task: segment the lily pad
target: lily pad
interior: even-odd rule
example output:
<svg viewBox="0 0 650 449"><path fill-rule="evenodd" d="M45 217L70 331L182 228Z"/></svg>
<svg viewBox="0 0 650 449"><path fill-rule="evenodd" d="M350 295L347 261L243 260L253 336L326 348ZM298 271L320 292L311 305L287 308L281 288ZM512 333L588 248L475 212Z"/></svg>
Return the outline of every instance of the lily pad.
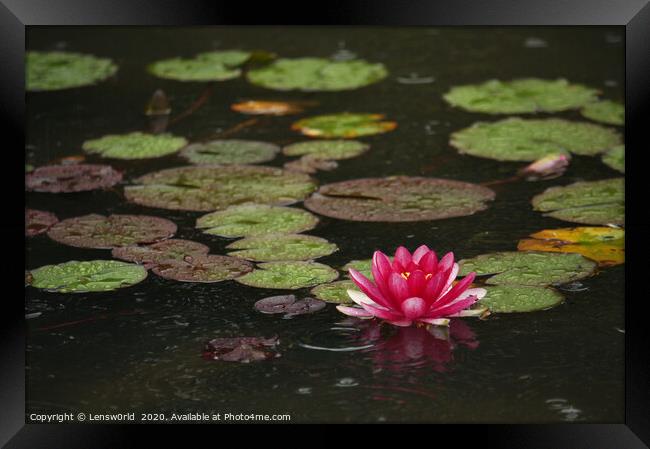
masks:
<svg viewBox="0 0 650 449"><path fill-rule="evenodd" d="M56 51L52 52L28 51L26 55L26 90L31 91L49 91L80 87L95 84L112 76L117 71L117 67L109 58L99 58L92 55L77 53Z"/></svg>
<svg viewBox="0 0 650 449"><path fill-rule="evenodd" d="M97 214L91 214L63 220L51 227L47 235L57 242L74 247L108 249L116 247L132 245L140 243L154 243L172 237L178 228L173 222L159 217L140 215L115 215L105 216Z"/></svg>
<svg viewBox="0 0 650 449"><path fill-rule="evenodd" d="M585 117L589 119L607 124L624 126L625 116L625 109L623 104L617 102L606 100L601 101L590 103L584 106L581 110L581 114Z"/></svg>
<svg viewBox="0 0 650 449"><path fill-rule="evenodd" d="M384 79L389 74L382 63L371 63L361 60L334 61L329 59L319 58L299 58L293 59L281 58L266 66L251 70L247 74L247 78L252 84L271 89L284 91L291 90L314 91L338 91L355 89L369 85Z"/></svg>
<svg viewBox="0 0 650 449"><path fill-rule="evenodd" d="M355 290L360 291L357 285L351 280L343 280L326 284L322 284L315 287L310 292L317 298L326 302L340 304L348 304L353 303L346 291L349 290Z"/></svg>
<svg viewBox="0 0 650 449"><path fill-rule="evenodd" d="M297 301L295 295L283 295L264 298L255 303L254 308L261 313L270 314L276 314L283 313L285 318L291 318L294 316L313 313L323 309L327 304L323 301L312 298L305 298Z"/></svg>
<svg viewBox="0 0 650 449"><path fill-rule="evenodd" d="M28 278L31 286L37 288L55 292L66 293L97 292L109 291L137 284L146 278L147 272L145 268L141 266L124 262L108 260L94 260L92 261L70 261L65 263L44 266L30 271Z"/></svg>
<svg viewBox="0 0 650 449"><path fill-rule="evenodd" d="M552 288L514 285L500 285L486 288L487 292L486 296L480 300L480 303L494 313L503 313L534 312L549 309L562 303L564 299L563 295Z"/></svg>
<svg viewBox="0 0 650 449"><path fill-rule="evenodd" d="M327 140L325 141L311 141L294 143L283 148L283 153L288 156L300 156L309 155L319 159L332 160L337 160L353 158L365 152L369 149L369 145L359 141L351 140Z"/></svg>
<svg viewBox="0 0 650 449"><path fill-rule="evenodd" d="M276 335L270 338L255 337L216 338L206 343L203 352L203 358L207 360L235 362L246 363L279 357L280 355L275 349L279 343L279 339Z"/></svg>
<svg viewBox="0 0 650 449"><path fill-rule="evenodd" d="M252 271L254 266L249 262L238 258L219 255L204 255L199 254L195 255L187 256L182 260L167 259L158 263L151 268L153 273L164 278L185 282L190 282L213 283L236 278Z"/></svg>
<svg viewBox="0 0 650 449"><path fill-rule="evenodd" d="M452 134L450 144L462 154L469 154L474 156L504 161L533 161L552 154L566 154L570 152L580 155L596 155L623 143L621 136L614 130L590 123L576 122L559 119L531 119L510 118L495 122L478 122L469 127Z"/></svg>
<svg viewBox="0 0 650 449"><path fill-rule="evenodd" d="M82 147L86 152L107 158L132 160L133 159L144 159L160 157L175 153L187 144L187 140L181 137L177 137L170 134L148 134L140 132L132 132L132 133L117 135L107 135L97 139L94 139L84 142Z"/></svg>
<svg viewBox="0 0 650 449"><path fill-rule="evenodd" d="M337 246L322 238L313 236L297 234L271 234L262 236L250 237L236 241L225 247L228 249L235 249L240 250L227 253L231 256L242 258L255 261L277 261L300 260L309 260L329 255L338 250Z"/></svg>
<svg viewBox="0 0 650 449"><path fill-rule="evenodd" d="M280 147L271 143L247 140L233 139L226 140L215 140L203 143L192 144L186 147L179 154L193 164L249 164L264 162L274 159L280 150Z"/></svg>
<svg viewBox="0 0 650 449"><path fill-rule="evenodd" d="M547 216L566 221L587 224L612 224L623 225L625 217L624 178L614 178L600 181L577 182L566 186L549 188L532 199L532 204L535 210L545 212Z"/></svg>
<svg viewBox="0 0 650 449"><path fill-rule="evenodd" d="M288 205L302 200L316 189L315 181L307 175L288 171L273 167L237 165L226 166L216 165L212 166L192 166L167 169L145 175L135 180L142 185L125 187L125 195L128 201L145 206L177 210L204 211L223 210L229 206L247 203L259 203L275 205Z"/></svg>
<svg viewBox="0 0 650 449"><path fill-rule="evenodd" d="M315 173L320 170L330 171L338 167L338 162L331 160L327 160L311 155L305 155L300 158L292 161L286 162L283 167L288 170L302 173L311 174Z"/></svg>
<svg viewBox="0 0 650 449"><path fill-rule="evenodd" d="M304 111L304 102L275 101L253 100L247 100L232 105L231 109L237 112L250 115L267 115L280 116L300 113Z"/></svg>
<svg viewBox="0 0 650 449"><path fill-rule="evenodd" d="M56 165L39 167L26 175L26 187L28 191L47 192L54 193L87 191L112 187L122 180L122 174L111 167L107 165L89 164L76 164L74 165Z"/></svg>
<svg viewBox="0 0 650 449"><path fill-rule="evenodd" d="M624 263L625 252L624 247L625 230L608 227L577 227L575 228L550 229L531 234L531 239L520 240L518 244L518 250L525 251L541 251L556 252L577 253L598 262L599 266L610 266Z"/></svg>
<svg viewBox="0 0 650 449"><path fill-rule="evenodd" d="M141 264L148 268L168 260L179 260L184 261L188 256L195 257L208 254L210 249L206 245L193 241L178 239L170 239L144 246L132 245L113 248L112 255L115 258Z"/></svg>
<svg viewBox="0 0 650 449"><path fill-rule="evenodd" d="M533 78L527 78L508 81L490 80L480 84L473 84L454 87L442 97L450 104L468 111L492 114L510 114L544 112L555 112L578 108L596 100L599 91L579 84L571 84L566 79L548 80Z"/></svg>
<svg viewBox="0 0 650 449"><path fill-rule="evenodd" d="M48 231L50 227L57 223L59 220L53 213L49 212L32 209L25 209L25 236L31 237Z"/></svg>
<svg viewBox="0 0 650 449"><path fill-rule="evenodd" d="M245 204L247 205L231 206L224 210L210 213L197 219L196 228L204 229L204 233L230 238L256 236L278 233L292 234L312 230L320 220L312 214L301 209L287 207L256 204Z"/></svg>
<svg viewBox="0 0 650 449"><path fill-rule="evenodd" d="M208 81L223 81L239 77L242 69L238 68L250 59L251 53L246 51L234 50L227 50L225 51L216 51L201 53L192 58L187 59L179 58L173 58L157 61L148 66L148 71L155 76L166 79L171 79L181 81L207 82Z"/></svg>
<svg viewBox="0 0 650 449"><path fill-rule="evenodd" d="M362 221L403 222L433 220L470 215L487 208L486 202L493 200L496 194L486 187L458 181L430 178L397 176L385 178L366 178L324 185L304 203L306 208L321 215L345 220Z"/></svg>
<svg viewBox="0 0 650 449"><path fill-rule="evenodd" d="M370 279L372 279L372 273L371 269L372 265L372 259L365 259L363 260L352 260L341 268L345 271L349 271L350 268L354 269Z"/></svg>
<svg viewBox="0 0 650 449"><path fill-rule="evenodd" d="M625 173L625 145L619 145L606 152L602 157L602 161L608 166L620 172Z"/></svg>
<svg viewBox="0 0 650 449"><path fill-rule="evenodd" d="M566 283L585 278L593 274L597 266L595 262L579 254L569 253L556 253L527 251L519 252L500 252L481 255L470 259L464 259L459 262L461 277L474 271L478 276L491 275L486 282L493 285L498 284L537 286Z"/></svg>
<svg viewBox="0 0 650 449"><path fill-rule="evenodd" d="M243 276L236 279L237 282L250 286L259 288L280 289L287 289L292 290L309 287L335 280L338 276L338 272L326 265L314 262L298 261L283 261L281 262L269 262L259 264L257 269Z"/></svg>
<svg viewBox="0 0 650 449"><path fill-rule="evenodd" d="M353 138L384 133L394 130L397 126L396 122L383 120L384 114L358 113L346 113L342 113L316 116L310 117L297 121L292 125L292 129L300 132L305 135L313 137L334 138Z"/></svg>

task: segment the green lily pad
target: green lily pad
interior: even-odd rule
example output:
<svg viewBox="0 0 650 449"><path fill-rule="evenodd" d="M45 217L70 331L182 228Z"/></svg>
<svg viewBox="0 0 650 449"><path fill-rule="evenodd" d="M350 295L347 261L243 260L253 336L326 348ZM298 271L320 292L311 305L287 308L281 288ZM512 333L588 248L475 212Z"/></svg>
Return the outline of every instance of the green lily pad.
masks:
<svg viewBox="0 0 650 449"><path fill-rule="evenodd" d="M82 148L88 153L101 155L101 157L117 159L144 159L160 157L175 153L187 144L187 140L181 137L177 137L169 134L158 134L156 135L139 132L131 132L133 133L118 135L107 135L97 139L89 140L83 143Z"/></svg>
<svg viewBox="0 0 650 449"><path fill-rule="evenodd" d="M549 80L530 78L508 81L490 80L480 84L473 84L454 87L442 97L450 104L468 111L492 114L510 114L544 112L555 112L578 108L596 100L599 90L589 88L579 84L571 84L566 79Z"/></svg>
<svg viewBox="0 0 650 449"><path fill-rule="evenodd" d="M625 145L619 145L606 152L602 157L602 161L608 166L620 172L625 173Z"/></svg>
<svg viewBox="0 0 650 449"><path fill-rule="evenodd" d="M250 262L237 258L228 256L205 254L195 254L197 255L186 256L183 260L167 259L156 264L151 268L153 273L164 278L184 282L192 282L211 283L234 279L247 273L253 272L253 266Z"/></svg>
<svg viewBox="0 0 650 449"><path fill-rule="evenodd" d="M210 213L198 218L196 224L197 228L204 229L204 233L230 238L255 236L278 233L290 234L303 232L313 229L319 221L314 215L301 209L287 207L256 204L245 204L247 205L231 206L224 210Z"/></svg>
<svg viewBox="0 0 650 449"><path fill-rule="evenodd" d="M351 140L327 140L325 141L311 141L294 143L283 148L283 153L288 156L300 156L309 155L319 159L332 160L339 160L353 158L365 152L369 149L369 145L359 141Z"/></svg>
<svg viewBox="0 0 650 449"><path fill-rule="evenodd" d="M623 104L617 102L606 100L590 103L584 106L581 110L581 114L585 117L589 119L607 124L616 125L623 125L625 120L625 109Z"/></svg>
<svg viewBox="0 0 650 449"><path fill-rule="evenodd" d="M325 216L352 221L377 221L390 222L423 221L470 215L487 208L486 202L493 200L495 196L494 192L486 187L458 181L430 178L397 176L385 178L367 178L335 183L322 186L316 193L306 200L304 204L307 209Z"/></svg>
<svg viewBox="0 0 650 449"><path fill-rule="evenodd" d="M129 186L125 188L125 195L128 201L145 206L177 210L204 211L223 210L229 206L247 203L258 203L276 205L288 205L302 200L316 189L316 182L307 175L288 171L273 167L259 166L233 165L227 166L215 165L213 166L194 166L173 168L147 174L135 180L141 185Z"/></svg>
<svg viewBox="0 0 650 449"><path fill-rule="evenodd" d="M479 276L492 275L486 282L493 285L506 284L513 285L540 286L572 282L592 275L597 267L597 263L579 254L573 253L563 253L520 251L500 252L481 255L473 258L459 261L460 269L460 275L464 276L471 272L475 272Z"/></svg>
<svg viewBox="0 0 650 449"><path fill-rule="evenodd" d="M203 143L198 143L192 144L186 147L179 154L193 164L249 164L264 162L274 159L281 149L278 146L270 143L255 141L235 139L230 139L226 140L215 140Z"/></svg>
<svg viewBox="0 0 650 449"><path fill-rule="evenodd" d="M266 66L249 71L246 76L252 84L271 89L284 91L291 90L314 91L338 91L355 89L369 85L384 79L389 74L382 63L370 63L362 60L335 61L322 58L299 58L293 59L281 58Z"/></svg>
<svg viewBox="0 0 650 449"><path fill-rule="evenodd" d="M137 284L147 277L147 270L139 265L124 262L108 260L94 260L92 261L70 261L65 263L44 266L30 271L27 276L28 282L32 287L60 293L72 293L109 291Z"/></svg>
<svg viewBox="0 0 650 449"><path fill-rule="evenodd" d="M325 284L318 285L310 291L315 297L326 302L341 304L349 304L353 303L348 294L347 295L347 290L353 290L360 291L357 285L351 280L343 280Z"/></svg>
<svg viewBox="0 0 650 449"><path fill-rule="evenodd" d="M296 122L292 125L292 129L300 132L305 135L313 137L336 138L354 138L362 136L380 134L394 130L397 126L396 122L383 120L384 114L358 113L349 113L345 112L343 113L315 116L303 119Z"/></svg>
<svg viewBox="0 0 650 449"><path fill-rule="evenodd" d="M319 284L331 282L338 277L338 272L326 265L314 262L300 261L283 261L279 262L268 262L259 264L257 269L247 274L236 279L236 281L245 285L261 288L280 289L288 289L292 290L314 286Z"/></svg>
<svg viewBox="0 0 650 449"><path fill-rule="evenodd" d="M532 312L549 309L562 303L564 299L563 295L552 288L514 285L487 286L487 295L479 301L480 304L487 307L492 313L505 313Z"/></svg>
<svg viewBox="0 0 650 449"><path fill-rule="evenodd" d="M225 247L228 249L235 249L240 250L228 253L229 255L255 261L277 261L300 260L309 260L329 255L338 250L337 246L322 238L313 236L297 234L270 234L265 236L250 237L236 241Z"/></svg>
<svg viewBox="0 0 650 449"><path fill-rule="evenodd" d="M625 220L624 178L615 178L606 180L583 182L577 182L566 186L549 188L532 199L532 204L535 210L545 212L547 216L562 220L585 224L612 224L623 225Z"/></svg>
<svg viewBox="0 0 650 449"><path fill-rule="evenodd" d="M52 239L60 243L74 247L108 249L142 243L154 243L172 237L178 228L173 222L159 217L140 215L115 215L105 216L97 214L89 214L60 221L50 228L47 234Z"/></svg>
<svg viewBox="0 0 650 449"><path fill-rule="evenodd" d="M251 53L249 52L237 50L228 50L226 51L217 51L202 53L190 59L174 58L157 61L148 66L148 71L157 77L182 81L196 81L200 82L215 81L223 81L239 77L242 69L238 68L250 59Z"/></svg>
<svg viewBox="0 0 650 449"><path fill-rule="evenodd" d="M469 154L474 156L504 161L533 161L552 154L561 154L574 153L580 155L596 155L622 143L621 136L616 131L595 124L569 121L560 119L533 119L510 118L495 122L478 122L469 127L452 134L450 144L462 154Z"/></svg>
<svg viewBox="0 0 650 449"><path fill-rule="evenodd" d="M112 76L117 70L117 66L109 59L86 54L56 51L52 52L29 51L26 55L26 90L31 91L48 91L72 88L95 84Z"/></svg>
<svg viewBox="0 0 650 449"><path fill-rule="evenodd" d="M365 259L363 260L352 260L341 268L345 271L349 271L350 268L354 269L370 279L372 279L372 273L371 269L372 265L372 259Z"/></svg>
<svg viewBox="0 0 650 449"><path fill-rule="evenodd" d="M113 248L112 255L115 258L144 265L148 268L168 260L186 260L187 257L195 257L209 254L209 249L206 245L193 241L178 239L169 239L154 244L142 246L134 245Z"/></svg>

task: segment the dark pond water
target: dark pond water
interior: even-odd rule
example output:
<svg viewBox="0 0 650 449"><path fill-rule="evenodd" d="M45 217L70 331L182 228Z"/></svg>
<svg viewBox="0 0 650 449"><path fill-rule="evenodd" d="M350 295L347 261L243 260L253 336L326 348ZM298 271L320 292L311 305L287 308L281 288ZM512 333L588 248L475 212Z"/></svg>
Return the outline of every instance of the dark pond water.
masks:
<svg viewBox="0 0 650 449"><path fill-rule="evenodd" d="M42 314L28 320L27 408L30 412L148 412L290 413L294 422L376 422L389 421L440 422L619 422L623 421L624 267L617 265L583 282L586 290L566 293L566 302L551 310L527 314L493 315L486 320L463 319L453 345L431 337L422 329L361 328L347 323L333 305L318 313L288 320L255 312L252 303L278 291L245 287L232 281L214 284L186 284L151 276L134 287L107 293L65 295L27 289L26 312ZM205 86L157 79L144 72L145 65L158 59L220 48L266 49L287 57L328 56L345 49L365 59L386 63L391 76L378 84L345 93L281 93L252 86L242 79L218 83L207 105L169 130L192 140L229 128L249 118L231 111L228 106L239 99L315 100L320 104L306 115L342 111L383 113L400 125L394 132L365 139L373 148L361 157L340 162L338 169L315 174L320 183L364 177L400 174L448 178L478 183L512 176L521 163L504 163L460 155L447 144L450 132L491 117L450 108L440 97L451 85L519 77L564 78L601 89L605 98L622 101L624 92L623 35L618 28L277 28L33 28L28 31L28 49L80 51L113 58L121 67L117 77L96 86L57 92L28 94L28 162L38 167L62 156L80 154L83 140L147 127L143 109L154 90L161 87L170 98L175 114L189 106ZM412 249L424 242L441 253L451 250L460 258L501 250L514 250L518 240L537 230L571 225L533 212L528 200L550 186L618 176L597 158L575 157L565 176L554 180L501 185L490 208L473 216L428 222L387 224L351 222L324 218L312 233L337 243L341 251L318 261L338 268L351 259L368 258L376 248L390 253L401 243ZM213 253L221 253L229 240L204 235L193 228L198 214L144 208L125 202L120 189L74 194L28 194L28 206L51 211L64 218L91 213L141 213L167 217L179 225L178 237L207 243ZM204 342L215 337L275 335L280 336L282 358L250 364L207 362L200 357ZM71 249L40 235L27 241L27 269L70 260L110 259L110 251ZM288 128L297 116L266 118L234 136L286 144L304 139ZM149 161L110 162L125 172L125 184L145 172L186 164L182 159L172 156ZM428 84L402 84L398 77L434 77ZM576 111L553 116L580 119ZM281 166L286 160L280 156L267 165ZM323 349L360 348L346 352Z"/></svg>

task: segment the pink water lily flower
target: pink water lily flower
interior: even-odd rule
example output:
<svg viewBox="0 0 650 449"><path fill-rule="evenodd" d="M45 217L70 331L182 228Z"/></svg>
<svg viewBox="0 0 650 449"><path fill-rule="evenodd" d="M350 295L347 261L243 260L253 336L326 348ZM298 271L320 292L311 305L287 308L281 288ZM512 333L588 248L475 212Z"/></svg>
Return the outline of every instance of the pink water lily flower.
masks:
<svg viewBox="0 0 650 449"><path fill-rule="evenodd" d="M475 273L470 273L454 285L459 269L458 263L454 263L454 255L450 252L439 260L434 251L422 244L412 255L404 246L397 249L392 263L386 255L379 251L374 252L371 269L374 283L353 268L349 270L352 279L361 291L347 290L348 295L360 307L337 306L338 310L347 315L363 318L378 318L398 326L409 326L415 322L436 325L448 325L449 317L479 315L482 310L466 310L474 303L486 295L486 290L482 288L468 288L475 278Z"/></svg>

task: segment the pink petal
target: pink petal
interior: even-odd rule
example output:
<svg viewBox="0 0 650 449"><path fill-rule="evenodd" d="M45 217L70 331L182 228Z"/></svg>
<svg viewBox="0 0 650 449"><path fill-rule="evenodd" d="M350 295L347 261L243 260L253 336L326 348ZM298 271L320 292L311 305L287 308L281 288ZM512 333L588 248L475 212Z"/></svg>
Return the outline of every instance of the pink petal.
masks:
<svg viewBox="0 0 650 449"><path fill-rule="evenodd" d="M449 252L441 259L439 263L438 270L442 271L446 271L450 269L453 265L454 261L454 257L453 252Z"/></svg>
<svg viewBox="0 0 650 449"><path fill-rule="evenodd" d="M434 251L429 251L420 259L418 263L421 269L426 273L431 273L431 274L435 273L438 268L438 262L436 254Z"/></svg>
<svg viewBox="0 0 650 449"><path fill-rule="evenodd" d="M372 266L377 268L378 271L385 280L389 278L390 274L393 273L391 263L389 259L385 254L380 251L375 251L373 257Z"/></svg>
<svg viewBox="0 0 650 449"><path fill-rule="evenodd" d="M426 302L422 298L416 297L412 297L407 299L402 303L401 307L405 317L409 319L414 319L422 316L426 312L427 308Z"/></svg>
<svg viewBox="0 0 650 449"><path fill-rule="evenodd" d="M439 297L442 290L445 286L445 282L448 276L445 272L439 272L432 277L432 278L428 280L427 284L424 290L423 296L429 303L433 303Z"/></svg>
<svg viewBox="0 0 650 449"><path fill-rule="evenodd" d="M448 276L445 284L440 293L445 294L451 289L453 282L456 278L459 272L459 266L456 262L448 272Z"/></svg>
<svg viewBox="0 0 650 449"><path fill-rule="evenodd" d="M421 246L417 248L414 252L412 257L413 261L417 264L419 264L423 256L424 256L431 251L430 250L426 245L421 245Z"/></svg>
<svg viewBox="0 0 650 449"><path fill-rule="evenodd" d="M418 321L433 325L440 326L448 326L450 321L449 319L443 318L422 318L424 319L419 319Z"/></svg>
<svg viewBox="0 0 650 449"><path fill-rule="evenodd" d="M388 281L389 289L394 300L398 301L400 303L404 300L410 296L408 286L406 280L400 275L396 273L392 273Z"/></svg>
<svg viewBox="0 0 650 449"><path fill-rule="evenodd" d="M408 277L407 282L409 290L411 296L415 296L419 297L426 286L427 282L425 275L421 270L417 269L417 270L411 272L410 276Z"/></svg>
<svg viewBox="0 0 650 449"><path fill-rule="evenodd" d="M471 306L478 299L474 296L470 296L470 297L454 302L446 306L440 308L436 308L431 311L427 316L427 318L435 318L449 316L457 313Z"/></svg>
<svg viewBox="0 0 650 449"><path fill-rule="evenodd" d="M456 298L457 300L467 298L465 297L472 296L476 296L479 300L483 298L487 293L487 290L483 288L469 288L463 292Z"/></svg>
<svg viewBox="0 0 650 449"><path fill-rule="evenodd" d="M396 249L394 260L398 262L401 266L406 268L408 266L412 259L412 257L410 253L405 247L401 246Z"/></svg>
<svg viewBox="0 0 650 449"><path fill-rule="evenodd" d="M383 305L386 307L392 307L389 302L385 299L383 295L377 287L368 279L362 274L354 269L350 269L349 272L351 278L360 289L365 293L374 301L381 305Z"/></svg>
<svg viewBox="0 0 650 449"><path fill-rule="evenodd" d="M450 303L458 298L461 293L464 292L473 281L475 277L475 273L473 272L467 275L434 303L432 307L440 307Z"/></svg>
<svg viewBox="0 0 650 449"><path fill-rule="evenodd" d="M413 321L409 320L385 320L389 323L393 325L403 327L407 327L411 325Z"/></svg>
<svg viewBox="0 0 650 449"><path fill-rule="evenodd" d="M395 320L404 319L401 313L385 310L366 303L362 303L361 306L369 313L379 318L386 320Z"/></svg>
<svg viewBox="0 0 650 449"><path fill-rule="evenodd" d="M372 317L372 315L363 309L356 307L349 307L347 306L339 305L335 307L338 308L336 309L347 315L357 317Z"/></svg>

